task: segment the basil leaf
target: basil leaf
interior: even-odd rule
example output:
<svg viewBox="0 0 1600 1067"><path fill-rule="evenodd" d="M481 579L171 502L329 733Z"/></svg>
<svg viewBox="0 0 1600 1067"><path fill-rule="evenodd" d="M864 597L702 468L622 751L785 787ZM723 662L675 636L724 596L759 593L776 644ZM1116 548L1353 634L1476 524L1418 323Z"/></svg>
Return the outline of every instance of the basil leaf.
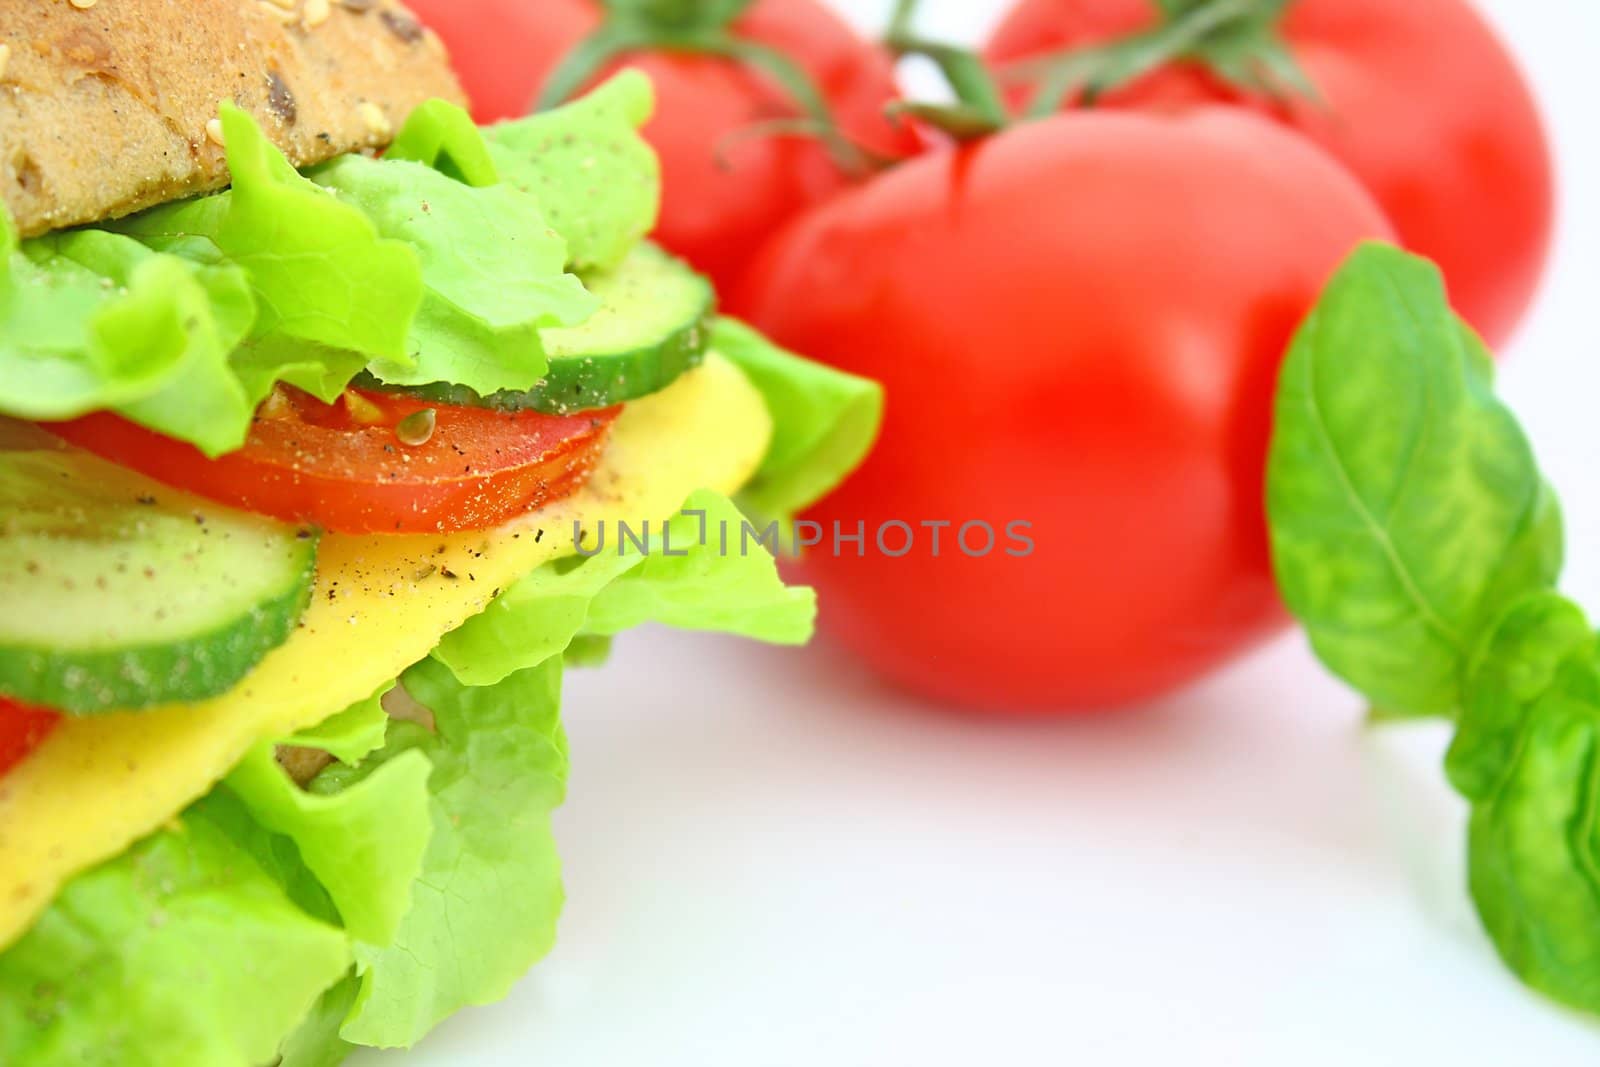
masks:
<svg viewBox="0 0 1600 1067"><path fill-rule="evenodd" d="M1600 831L1596 824L1600 791L1600 663L1591 653L1562 665L1548 690L1525 709L1513 743L1504 749L1508 764L1504 778L1473 811L1469 831L1468 869L1471 892L1483 922L1504 961L1527 984L1571 1006L1600 1013Z"/></svg>
<svg viewBox="0 0 1600 1067"><path fill-rule="evenodd" d="M1564 664L1573 659L1596 652L1596 640L1584 612L1572 602L1552 592L1525 599L1508 612L1479 651L1468 675L1458 731L1446 759L1446 771L1458 792L1471 801L1487 801L1510 772L1529 707L1548 691Z"/></svg>
<svg viewBox="0 0 1600 1067"><path fill-rule="evenodd" d="M1450 310L1439 273L1431 264L1388 246L1371 243L1358 250L1338 273L1297 335L1283 368L1268 466L1267 499L1275 566L1281 590L1324 663L1375 703L1408 714L1450 713L1460 705L1461 677L1478 641L1513 601L1554 584L1562 561L1561 518L1517 421L1493 394L1489 361L1482 345Z"/></svg>

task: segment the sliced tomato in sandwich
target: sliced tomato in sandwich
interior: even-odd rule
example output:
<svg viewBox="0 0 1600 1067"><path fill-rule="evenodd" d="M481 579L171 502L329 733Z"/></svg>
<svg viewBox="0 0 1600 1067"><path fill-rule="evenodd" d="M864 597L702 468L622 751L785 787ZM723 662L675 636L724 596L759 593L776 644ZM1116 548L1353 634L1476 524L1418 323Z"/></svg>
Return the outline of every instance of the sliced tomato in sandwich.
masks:
<svg viewBox="0 0 1600 1067"><path fill-rule="evenodd" d="M29 755L48 736L58 723L60 717L56 712L23 704L0 696L0 775L7 773Z"/></svg>
<svg viewBox="0 0 1600 1067"><path fill-rule="evenodd" d="M69 442L164 483L231 506L291 522L311 523L338 534L419 533L488 528L569 495L581 488L605 444L620 407L565 416L430 403L396 394L350 390L329 405L293 387L281 386L259 410L243 448L212 460L196 449L106 412L45 427Z"/></svg>

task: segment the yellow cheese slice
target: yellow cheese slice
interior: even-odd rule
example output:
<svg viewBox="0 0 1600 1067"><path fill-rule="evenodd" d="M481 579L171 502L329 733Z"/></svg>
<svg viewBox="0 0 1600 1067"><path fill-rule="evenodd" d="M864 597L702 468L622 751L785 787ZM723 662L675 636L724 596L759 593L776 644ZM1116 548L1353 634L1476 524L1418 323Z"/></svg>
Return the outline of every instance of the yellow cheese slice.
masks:
<svg viewBox="0 0 1600 1067"><path fill-rule="evenodd" d="M228 695L205 702L130 714L67 721L34 755L0 781L0 949L22 935L70 876L121 852L208 791L253 745L307 728L363 698L429 653L441 637L484 608L493 595L547 561L573 553L574 525L666 518L701 487L731 494L752 476L770 441L772 421L758 392L733 365L715 355L660 394L628 404L589 486L570 499L495 530L446 536L326 537L320 546L316 587L301 627Z"/></svg>

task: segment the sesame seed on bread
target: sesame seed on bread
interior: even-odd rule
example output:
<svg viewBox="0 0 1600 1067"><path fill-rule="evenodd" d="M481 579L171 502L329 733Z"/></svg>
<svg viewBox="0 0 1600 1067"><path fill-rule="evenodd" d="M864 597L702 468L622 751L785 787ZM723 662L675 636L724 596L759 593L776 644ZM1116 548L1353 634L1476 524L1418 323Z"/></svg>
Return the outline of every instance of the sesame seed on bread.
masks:
<svg viewBox="0 0 1600 1067"><path fill-rule="evenodd" d="M384 146L412 108L429 97L464 100L439 41L394 0L0 0L0 196L23 236L124 215L146 207L223 187L229 182L217 117L220 100L230 100L247 111L298 167L352 151Z"/></svg>

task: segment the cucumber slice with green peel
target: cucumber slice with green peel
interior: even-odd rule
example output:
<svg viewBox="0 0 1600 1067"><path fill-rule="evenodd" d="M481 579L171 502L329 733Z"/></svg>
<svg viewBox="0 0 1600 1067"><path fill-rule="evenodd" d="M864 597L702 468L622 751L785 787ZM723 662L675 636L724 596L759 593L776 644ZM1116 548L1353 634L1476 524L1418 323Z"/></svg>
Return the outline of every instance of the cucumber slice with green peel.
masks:
<svg viewBox="0 0 1600 1067"><path fill-rule="evenodd" d="M206 503L161 486L83 453L50 447L26 448L13 438L14 447L0 452L0 599L9 609L0 615L0 696L81 716L205 699L227 692L271 650L288 639L308 601L314 576L317 537L311 532Z"/></svg>
<svg viewBox="0 0 1600 1067"><path fill-rule="evenodd" d="M480 406L508 412L533 411L559 415L604 408L659 392L701 361L709 342L709 324L715 310L715 292L709 281L660 248L647 242L637 246L615 270L585 276L584 283L603 303L590 318L578 326L546 329L541 334L550 366L544 379L529 391L505 391L483 396L465 387L444 383L405 387L387 386L365 375L358 384L371 388L395 390L439 404Z"/></svg>

